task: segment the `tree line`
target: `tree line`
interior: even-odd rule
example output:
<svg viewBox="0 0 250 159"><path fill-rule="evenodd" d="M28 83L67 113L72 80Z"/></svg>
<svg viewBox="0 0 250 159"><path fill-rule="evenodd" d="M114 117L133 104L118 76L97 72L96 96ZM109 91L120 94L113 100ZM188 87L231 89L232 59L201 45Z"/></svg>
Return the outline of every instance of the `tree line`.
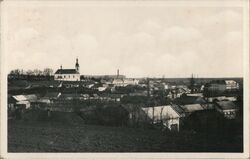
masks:
<svg viewBox="0 0 250 159"><path fill-rule="evenodd" d="M42 70L37 69L31 70L32 69L27 70L19 69L15 69L10 71L9 75L18 75L16 76L21 75L34 75L38 76L41 75L48 76L52 76L53 74L53 69L49 68L45 68Z"/></svg>

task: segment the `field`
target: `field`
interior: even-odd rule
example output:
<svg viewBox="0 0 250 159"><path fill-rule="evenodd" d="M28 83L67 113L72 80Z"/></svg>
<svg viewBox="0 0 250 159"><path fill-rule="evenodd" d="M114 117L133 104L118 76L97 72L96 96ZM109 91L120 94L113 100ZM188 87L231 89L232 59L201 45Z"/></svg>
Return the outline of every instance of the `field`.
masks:
<svg viewBox="0 0 250 159"><path fill-rule="evenodd" d="M58 113L52 114L53 118L48 119L44 118L44 111L35 116L32 115L32 113L23 120L10 120L8 124L8 151L11 152L242 152L242 143L238 143L239 139L235 138L230 139L226 138L217 139L212 136L192 133L188 132L173 133L169 132L163 132L158 130L137 128L119 127L114 127L91 125L86 125L77 115L70 113Z"/></svg>

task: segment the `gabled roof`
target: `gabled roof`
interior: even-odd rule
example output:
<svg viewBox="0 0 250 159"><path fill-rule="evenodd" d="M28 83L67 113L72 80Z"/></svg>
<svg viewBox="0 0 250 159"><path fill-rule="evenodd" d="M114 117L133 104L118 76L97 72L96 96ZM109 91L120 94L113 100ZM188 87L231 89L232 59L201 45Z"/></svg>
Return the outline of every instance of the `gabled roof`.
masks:
<svg viewBox="0 0 250 159"><path fill-rule="evenodd" d="M211 84L226 84L225 80L214 80L209 83Z"/></svg>
<svg viewBox="0 0 250 159"><path fill-rule="evenodd" d="M172 104L171 107L181 116L183 116L185 112L179 105Z"/></svg>
<svg viewBox="0 0 250 159"><path fill-rule="evenodd" d="M44 97L47 98L57 98L62 94L59 92L49 92L47 93L46 93Z"/></svg>
<svg viewBox="0 0 250 159"><path fill-rule="evenodd" d="M234 83L238 83L234 80L225 80L225 83L227 84Z"/></svg>
<svg viewBox="0 0 250 159"><path fill-rule="evenodd" d="M157 120L158 119L169 119L178 118L181 116L174 110L176 109L173 109L171 105L164 105L164 106L148 107L142 108L143 111L147 114L149 118L153 119L153 118Z"/></svg>
<svg viewBox="0 0 250 159"><path fill-rule="evenodd" d="M18 101L36 101L37 100L37 96L33 94L29 95L17 95L13 96L14 99Z"/></svg>
<svg viewBox="0 0 250 159"><path fill-rule="evenodd" d="M198 96L183 96L185 97L177 98L176 98L174 102L181 105L194 104L205 104L206 102L202 97Z"/></svg>
<svg viewBox="0 0 250 159"><path fill-rule="evenodd" d="M64 93L60 95L60 98L76 98L81 97L81 94L71 93Z"/></svg>
<svg viewBox="0 0 250 159"><path fill-rule="evenodd" d="M237 106L231 101L218 101L220 102L216 102L216 104L220 109L225 110L233 109L237 109Z"/></svg>
<svg viewBox="0 0 250 159"><path fill-rule="evenodd" d="M77 69L59 69L54 73L57 74L80 74L75 70Z"/></svg>
<svg viewBox="0 0 250 159"><path fill-rule="evenodd" d="M191 113L195 111L205 110L204 109L200 104L190 104L192 105L187 105L181 106L183 110L187 113Z"/></svg>

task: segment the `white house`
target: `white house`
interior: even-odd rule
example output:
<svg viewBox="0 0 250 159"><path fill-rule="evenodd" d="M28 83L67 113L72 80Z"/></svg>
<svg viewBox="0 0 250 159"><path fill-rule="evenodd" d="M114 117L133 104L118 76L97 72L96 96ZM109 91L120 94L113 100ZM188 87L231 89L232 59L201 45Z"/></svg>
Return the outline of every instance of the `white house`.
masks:
<svg viewBox="0 0 250 159"><path fill-rule="evenodd" d="M65 81L80 81L80 67L78 63L78 57L76 60L75 69L62 69L62 65L61 68L56 71L54 75L54 80Z"/></svg>
<svg viewBox="0 0 250 159"><path fill-rule="evenodd" d="M170 130L180 131L179 130L179 126L181 114L180 114L170 105L163 105L165 106L160 106L150 107L142 108L142 109L148 117L152 120L153 120L153 123L156 123L163 122L164 126L165 126Z"/></svg>
<svg viewBox="0 0 250 159"><path fill-rule="evenodd" d="M225 80L226 85L226 89L230 89L228 90L233 89L239 89L239 85L236 81L232 80Z"/></svg>
<svg viewBox="0 0 250 159"><path fill-rule="evenodd" d="M224 100L232 101L236 101L237 99L237 97L232 97L222 96L218 96L216 97L208 97L207 100L209 102L214 102L215 100L220 101L226 101Z"/></svg>
<svg viewBox="0 0 250 159"><path fill-rule="evenodd" d="M117 78L113 80L112 83L114 86L120 86L124 87L128 85L138 85L139 84L139 80L135 79L123 78Z"/></svg>
<svg viewBox="0 0 250 159"><path fill-rule="evenodd" d="M237 107L232 101L218 101L220 102L216 102L215 107L216 110L224 115L225 118L230 119L234 119L236 117Z"/></svg>
<svg viewBox="0 0 250 159"><path fill-rule="evenodd" d="M12 96L15 101L16 101L15 105L18 106L24 106L26 110L27 109L30 108L31 104L31 102L36 102L38 98L37 97L35 94L31 94L29 95L16 95Z"/></svg>
<svg viewBox="0 0 250 159"><path fill-rule="evenodd" d="M187 105L183 105L179 106L184 110L185 113L190 114L196 111L200 111L206 109L200 104L185 104Z"/></svg>

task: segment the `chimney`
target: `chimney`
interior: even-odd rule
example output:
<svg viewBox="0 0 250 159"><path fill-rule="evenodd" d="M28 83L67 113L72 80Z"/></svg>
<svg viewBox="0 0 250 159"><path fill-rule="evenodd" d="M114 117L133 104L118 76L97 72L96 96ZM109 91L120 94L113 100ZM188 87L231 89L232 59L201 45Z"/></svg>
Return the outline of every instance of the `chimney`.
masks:
<svg viewBox="0 0 250 159"><path fill-rule="evenodd" d="M62 69L62 64L60 67L61 71Z"/></svg>
<svg viewBox="0 0 250 159"><path fill-rule="evenodd" d="M119 78L119 68L117 71L117 78Z"/></svg>

